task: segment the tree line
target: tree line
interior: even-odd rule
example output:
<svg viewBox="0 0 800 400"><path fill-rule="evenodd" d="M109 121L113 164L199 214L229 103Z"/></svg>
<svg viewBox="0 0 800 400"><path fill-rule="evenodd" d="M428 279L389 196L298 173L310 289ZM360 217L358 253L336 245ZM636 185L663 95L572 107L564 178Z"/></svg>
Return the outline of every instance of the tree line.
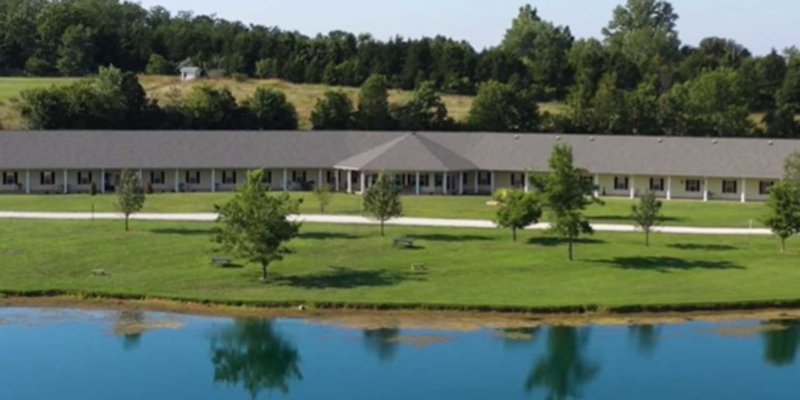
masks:
<svg viewBox="0 0 800 400"><path fill-rule="evenodd" d="M488 98L494 108L476 116L498 130L657 135L799 137L800 127L795 117L800 109L800 51L794 48L757 57L740 44L727 38L709 37L694 46L681 43L675 27L679 17L669 2L658 0L629 0L615 9L601 39L575 39L568 28L543 19L534 7L522 7L499 45L478 52L467 43L442 37L380 41L369 36L338 32L310 37L294 32L183 12L173 15L161 7L146 10L136 4L111 0L11 0L0 3L0 73L40 75L87 75L108 64L134 73L171 74L182 64L200 65L212 74L284 79L292 82L360 86L375 76L382 76L388 88L416 89L425 86L443 93L476 94ZM540 114L534 103L545 101L564 101L570 111L556 115ZM749 115L762 112L763 120L753 120Z"/></svg>

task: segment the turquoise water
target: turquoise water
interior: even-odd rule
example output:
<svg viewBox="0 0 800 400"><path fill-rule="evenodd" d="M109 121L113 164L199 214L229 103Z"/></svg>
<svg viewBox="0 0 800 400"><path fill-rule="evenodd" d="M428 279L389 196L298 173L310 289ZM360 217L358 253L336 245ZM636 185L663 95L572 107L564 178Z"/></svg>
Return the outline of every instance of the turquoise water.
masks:
<svg viewBox="0 0 800 400"><path fill-rule="evenodd" d="M14 309L0 309L0 400L75 399L353 399L800 399L800 368L797 358L800 341L800 324L789 321L684 324L680 325L615 327L594 326L581 328L549 327L509 331L487 330L468 332L387 329L377 330L349 329L300 320L238 320L153 313Z"/></svg>

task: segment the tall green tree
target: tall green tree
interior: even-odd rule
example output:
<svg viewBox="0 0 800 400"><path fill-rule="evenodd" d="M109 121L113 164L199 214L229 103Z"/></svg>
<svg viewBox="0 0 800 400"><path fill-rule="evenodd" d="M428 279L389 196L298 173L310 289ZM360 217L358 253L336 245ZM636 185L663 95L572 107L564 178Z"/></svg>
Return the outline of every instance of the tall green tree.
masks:
<svg viewBox="0 0 800 400"><path fill-rule="evenodd" d="M668 78L678 59L680 42L675 28L678 16L669 2L660 0L627 0L624 6L620 5L614 10L612 19L603 31L607 43L613 51L617 52L634 63L642 76L656 76L660 78ZM631 82L635 85L639 82Z"/></svg>
<svg viewBox="0 0 800 400"><path fill-rule="evenodd" d="M652 191L648 191L640 197L639 204L633 204L632 209L631 217L635 224L644 232L646 246L650 246L650 235L654 226L659 225L662 219L661 213L662 203L655 195Z"/></svg>
<svg viewBox="0 0 800 400"><path fill-rule="evenodd" d="M341 91L327 91L323 96L317 100L315 107L311 115L311 122L314 130L346 130L354 127L355 110L352 101L348 95Z"/></svg>
<svg viewBox="0 0 800 400"><path fill-rule="evenodd" d="M769 213L764 221L765 223L780 240L780 248L781 252L785 252L786 248L786 240L791 237L800 233L800 190L790 183L786 181L782 181L771 188L767 205L769 208Z"/></svg>
<svg viewBox="0 0 800 400"><path fill-rule="evenodd" d="M281 260L289 251L285 244L297 236L300 224L289 219L289 217L298 213L299 202L290 198L286 193L272 194L264 184L264 171L255 170L248 173L247 182L238 189L236 195L224 205L215 207L219 215L217 225L214 229L214 239L225 250L261 266L261 281L268 281L268 267L273 262Z"/></svg>
<svg viewBox="0 0 800 400"><path fill-rule="evenodd" d="M242 112L233 95L227 88L220 89L206 84L193 87L190 93L181 99L173 110L183 120L179 123L186 128L203 130L226 129L235 129L240 127Z"/></svg>
<svg viewBox="0 0 800 400"><path fill-rule="evenodd" d="M548 87L555 92L561 92L566 88L569 78L567 58L574 39L568 27L557 26L540 18L537 10L529 5L519 8L518 16L513 20L511 28L507 30L502 43L500 47L521 59L529 69L534 83L542 87Z"/></svg>
<svg viewBox="0 0 800 400"><path fill-rule="evenodd" d="M450 128L454 125L454 121L448 117L448 111L435 87L434 82L423 82L414 92L409 102L403 105L394 107L393 114L398 123L399 128L403 130L418 131L445 130Z"/></svg>
<svg viewBox="0 0 800 400"><path fill-rule="evenodd" d="M537 198L531 193L527 193L517 190L513 190L506 193L499 205L495 218L496 222L500 227L511 229L513 241L517 242L517 231L537 222L542 215L542 211Z"/></svg>
<svg viewBox="0 0 800 400"><path fill-rule="evenodd" d="M390 112L388 93L388 82L385 76L381 75L372 75L362 86L359 95L359 102L357 114L358 125L360 129L369 130L386 130L391 129L393 124Z"/></svg>
<svg viewBox="0 0 800 400"><path fill-rule="evenodd" d="M261 130L294 130L298 128L298 123L296 110L293 104L288 101L286 96L283 92L267 87L262 86L257 88L252 96L243 103L243 107L248 111L252 123L252 127Z"/></svg>
<svg viewBox="0 0 800 400"><path fill-rule="evenodd" d="M121 172L120 183L118 189L118 206L124 217L125 227L125 231L129 231L129 220L131 215L140 211L143 207L146 199L145 192L138 173L128 170Z"/></svg>
<svg viewBox="0 0 800 400"><path fill-rule="evenodd" d="M600 200L592 196L594 185L584 178L585 171L575 166L572 149L569 145L557 144L553 149L549 162L550 173L544 175L532 177L532 182L541 194L544 206L549 212L549 220L551 224L551 231L568 242L568 257L570 261L574 260L574 243L581 235L592 234L593 230L588 220L583 215L584 210L592 203L600 203Z"/></svg>
<svg viewBox="0 0 800 400"><path fill-rule="evenodd" d="M58 52L57 68L64 76L80 76L86 74L92 69L94 64L93 29L81 25L71 25L63 34Z"/></svg>
<svg viewBox="0 0 800 400"><path fill-rule="evenodd" d="M381 236L385 236L384 228L385 222L392 218L402 216L403 210L400 195L400 189L396 184L393 175L386 173L381 173L377 181L367 189L363 199L364 210L378 220L380 225Z"/></svg>
<svg viewBox="0 0 800 400"><path fill-rule="evenodd" d="M467 123L470 129L479 131L502 132L532 132L538 129L540 118L537 101L527 92L515 89L512 85L491 81L481 85L470 109Z"/></svg>

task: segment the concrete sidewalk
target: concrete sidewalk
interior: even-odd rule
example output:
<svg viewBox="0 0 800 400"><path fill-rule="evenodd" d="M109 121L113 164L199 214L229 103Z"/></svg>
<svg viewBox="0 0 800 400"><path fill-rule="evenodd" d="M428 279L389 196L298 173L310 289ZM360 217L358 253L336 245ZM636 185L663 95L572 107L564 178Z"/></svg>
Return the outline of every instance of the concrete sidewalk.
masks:
<svg viewBox="0 0 800 400"><path fill-rule="evenodd" d="M493 229L498 227L493 221L483 220L441 219L404 217L387 221L386 225L404 226ZM124 217L121 213L77 213L55 212L14 212L0 211L0 219L57 220L89 220L93 218L99 220L119 220ZM769 229L759 228L686 227L678 226L662 226L654 228L655 232L674 234L701 235L773 235ZM203 222L212 222L216 220L218 214L210 213L142 213L131 215L131 220L146 221ZM295 220L307 223L363 225L377 225L377 221L363 216L347 215L300 215L291 217ZM632 225L610 224L592 224L593 228L599 232L638 232L637 228ZM526 228L532 230L545 230L549 228L549 224L541 223Z"/></svg>

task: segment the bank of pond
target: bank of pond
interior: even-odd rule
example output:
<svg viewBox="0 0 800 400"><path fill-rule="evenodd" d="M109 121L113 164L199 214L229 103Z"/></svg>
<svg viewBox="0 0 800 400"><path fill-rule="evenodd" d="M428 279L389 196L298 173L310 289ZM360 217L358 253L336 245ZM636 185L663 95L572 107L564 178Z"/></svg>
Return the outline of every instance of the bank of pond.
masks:
<svg viewBox="0 0 800 400"><path fill-rule="evenodd" d="M783 399L794 398L800 388L797 354L800 347L800 322L794 320L707 322L660 325L566 327L562 326L446 331L422 328L406 329L391 326L362 328L337 326L312 320L288 319L235 319L137 311L22 308L0 308L0 340L3 358L0 368L0 398L33 400L58 398L105 399L246 399L250 398L333 399L531 399L676 399Z"/></svg>

